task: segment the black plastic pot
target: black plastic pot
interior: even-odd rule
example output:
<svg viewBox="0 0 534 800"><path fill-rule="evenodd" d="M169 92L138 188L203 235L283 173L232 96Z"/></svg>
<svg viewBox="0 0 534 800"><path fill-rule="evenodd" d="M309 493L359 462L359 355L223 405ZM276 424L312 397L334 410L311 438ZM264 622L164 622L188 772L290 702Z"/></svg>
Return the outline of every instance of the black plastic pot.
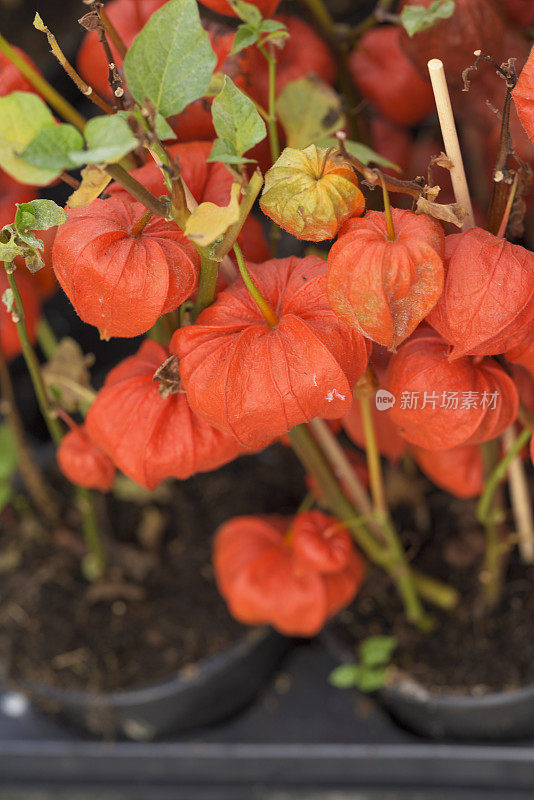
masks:
<svg viewBox="0 0 534 800"><path fill-rule="evenodd" d="M253 700L287 648L289 641L267 628L257 628L251 630L233 647L193 665L175 676L139 689L98 694L84 691L70 690L27 682L19 686L35 705L99 737L114 738L120 736L139 741L150 741L165 735L218 722L232 715Z"/></svg>
<svg viewBox="0 0 534 800"><path fill-rule="evenodd" d="M470 694L458 695L433 693L404 673L394 670L390 685L377 691L374 696L395 721L407 729L419 735L434 739L463 741L467 740L496 741L519 739L534 736L534 684L515 691L492 692L480 695ZM320 634L323 642L331 654L343 663L354 661L354 651L345 639L336 624L332 623Z"/></svg>

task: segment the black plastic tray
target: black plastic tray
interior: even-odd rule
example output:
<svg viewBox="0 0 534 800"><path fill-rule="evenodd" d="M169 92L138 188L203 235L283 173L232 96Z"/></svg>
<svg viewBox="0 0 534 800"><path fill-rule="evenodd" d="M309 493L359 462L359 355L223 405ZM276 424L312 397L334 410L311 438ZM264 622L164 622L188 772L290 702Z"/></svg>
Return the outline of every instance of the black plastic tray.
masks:
<svg viewBox="0 0 534 800"><path fill-rule="evenodd" d="M84 796L125 793L129 800L166 798L194 800L231 800L265 798L286 800L288 790L297 798L302 790L411 789L416 794L375 795L374 791L365 797L389 800L438 798L444 800L495 798L521 800L534 797L534 742L497 745L431 743L399 729L367 696L337 690L327 684L327 677L335 662L317 643L298 645L287 657L274 681L255 704L238 716L215 727L155 743L99 743L30 709L16 718L0 712L0 788L49 788L53 793L83 791ZM16 705L5 694L0 697L0 708ZM321 800L329 796L319 793Z"/></svg>

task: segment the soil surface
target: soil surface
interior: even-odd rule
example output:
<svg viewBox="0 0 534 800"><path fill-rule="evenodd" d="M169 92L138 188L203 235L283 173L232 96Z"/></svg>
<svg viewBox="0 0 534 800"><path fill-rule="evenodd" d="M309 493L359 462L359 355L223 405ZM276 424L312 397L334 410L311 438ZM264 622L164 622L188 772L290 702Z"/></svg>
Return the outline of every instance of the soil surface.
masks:
<svg viewBox="0 0 534 800"><path fill-rule="evenodd" d="M397 508L395 515L413 564L422 570L455 586L462 596L457 611L449 613L432 610L437 625L432 633L422 634L406 622L397 594L384 573L372 569L356 601L331 623L331 631L339 636L341 641L352 648L369 636L384 634L396 636L398 644L394 657L394 665L433 692L460 694L483 694L489 691L512 690L534 682L534 568L522 565L515 549L508 561L503 599L494 611L488 613L481 600L481 558L484 544L481 531L475 520L475 503L457 500L432 488L422 479L420 485L427 494L429 517L420 521L407 506Z"/></svg>
<svg viewBox="0 0 534 800"><path fill-rule="evenodd" d="M107 544L110 558L109 574L105 581L91 584L83 577L79 564L85 550L76 531L79 520L71 518L50 539L30 517L21 517L11 508L0 515L0 659L10 680L28 679L64 687L109 691L145 685L188 668L197 661L232 646L247 630L231 617L216 588L211 563L211 544L214 531L226 519L241 514L270 513L294 513L305 492L302 471L290 450L278 444L258 456L243 457L214 473L197 475L185 482L170 481L150 495L129 482L121 488L122 499L108 498Z"/></svg>

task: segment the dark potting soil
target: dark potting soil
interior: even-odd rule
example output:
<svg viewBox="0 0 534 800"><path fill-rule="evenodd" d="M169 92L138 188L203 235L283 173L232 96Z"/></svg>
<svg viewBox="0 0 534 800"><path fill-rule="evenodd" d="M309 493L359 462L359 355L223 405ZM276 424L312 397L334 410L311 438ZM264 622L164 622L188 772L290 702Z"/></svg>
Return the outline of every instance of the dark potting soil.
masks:
<svg viewBox="0 0 534 800"><path fill-rule="evenodd" d="M170 481L151 495L137 489L138 503L108 496L109 526L106 537L110 555L110 569L105 581L89 584L80 571L80 559L84 551L80 540L78 519L64 519L65 526L49 537L30 518L22 519L11 509L0 515L0 659L10 680L27 679L65 687L103 691L139 687L184 670L192 670L197 661L230 647L247 631L231 617L216 587L210 560L213 531L226 519L241 514L270 513L294 513L305 491L302 472L291 451L279 444L256 456L243 457L214 473L198 475L185 482ZM136 485L129 483L123 493Z"/></svg>
<svg viewBox="0 0 534 800"><path fill-rule="evenodd" d="M459 694L483 694L491 691L512 690L534 682L534 568L522 565L516 550L510 555L502 599L495 611L488 612L481 601L483 535L475 521L475 502L454 499L426 484L429 517L420 521L407 507L399 507L394 515L403 536L413 565L457 588L461 596L458 608L452 612L443 612L430 608L436 623L434 632L424 634L407 623L397 593L383 572L372 570L355 602L331 623L333 632L356 652L358 643L370 636L386 634L396 637L398 643L393 662L396 667L433 692ZM395 670L390 676L395 681Z"/></svg>

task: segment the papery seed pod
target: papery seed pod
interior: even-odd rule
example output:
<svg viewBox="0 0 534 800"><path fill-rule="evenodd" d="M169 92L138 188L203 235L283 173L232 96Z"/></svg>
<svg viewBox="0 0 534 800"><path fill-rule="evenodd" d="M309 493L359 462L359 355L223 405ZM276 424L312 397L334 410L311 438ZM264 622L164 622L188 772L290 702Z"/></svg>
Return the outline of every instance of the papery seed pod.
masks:
<svg viewBox="0 0 534 800"><path fill-rule="evenodd" d="M534 334L534 253L476 227L461 234L447 236L445 252L446 275L443 293L436 306L427 316L427 320L452 346L451 359L467 355L495 355L516 347Z"/></svg>
<svg viewBox="0 0 534 800"><path fill-rule="evenodd" d="M19 70L8 58L4 53L0 52L0 98L9 94L15 91L29 92L37 94L36 90L32 84L25 78ZM32 67L40 74L36 66L32 60L23 50L18 47L14 47L14 50Z"/></svg>
<svg viewBox="0 0 534 800"><path fill-rule="evenodd" d="M530 141L534 143L534 48L532 48L528 59L519 76L518 82L512 92L513 97L518 114L524 129L529 137Z"/></svg>
<svg viewBox="0 0 534 800"><path fill-rule="evenodd" d="M521 344L508 351L504 354L507 360L508 361L514 364L520 365L530 372L534 377L534 339L532 336L528 336Z"/></svg>
<svg viewBox="0 0 534 800"><path fill-rule="evenodd" d="M53 266L57 278L82 320L97 327L104 339L113 336L131 337L147 332L161 315L175 309L194 292L198 281L199 255L175 223L153 216L139 232L135 228L147 210L140 204L113 197L106 200L97 200L82 208L69 210L68 219L58 230L53 247Z"/></svg>
<svg viewBox="0 0 534 800"><path fill-rule="evenodd" d="M364 561L354 548L349 533L337 520L318 511L299 513L293 520L281 518L239 517L232 519L219 528L215 537L213 559L218 586L234 617L248 625L270 624L285 635L312 636L319 631L327 619L352 601L362 582L364 573Z"/></svg>
<svg viewBox="0 0 534 800"><path fill-rule="evenodd" d="M513 381L493 359L462 357L451 362L447 359L449 344L428 329L405 343L391 359L387 372L386 387L395 397L396 401L389 412L400 433L408 442L430 450L446 450L461 445L482 443L496 437L512 424L516 417L518 408L518 394Z"/></svg>
<svg viewBox="0 0 534 800"><path fill-rule="evenodd" d="M328 295L331 306L343 320L361 330L370 339L391 349L395 348L410 335L439 299L443 288L443 261L444 234L440 224L428 216L392 208L392 215L395 238L390 241L385 213L369 211L362 219L351 219L345 229L349 231L341 236L331 249L328 258Z"/></svg>
<svg viewBox="0 0 534 800"><path fill-rule="evenodd" d="M298 424L319 417L330 419L343 416L352 405L352 388L367 366L368 346L362 335L347 326L330 310L326 296L326 263L320 258L311 256L303 259L294 257L268 261L261 265L249 265L249 271L256 286L278 316L278 326L270 328L241 279L220 294L214 304L200 314L195 324L175 331L170 349L180 357L180 375L192 408L215 426L234 434L244 447L262 448Z"/></svg>
<svg viewBox="0 0 534 800"><path fill-rule="evenodd" d="M209 142L185 142L171 145L167 148L170 156L177 161L184 181L197 203L210 202L223 206L229 203L233 177L225 165L219 162L206 162L213 145ZM269 257L269 247L262 227L256 218L249 215L237 240L247 260L262 261ZM161 171L153 161L133 171L130 174L157 197L167 192ZM120 184L113 182L105 189L108 194L131 201L131 197Z"/></svg>
<svg viewBox="0 0 534 800"><path fill-rule="evenodd" d="M83 426L78 426L65 434L57 450L57 460L62 472L70 481L76 485L91 489L107 492L112 488L116 471L111 459L100 450L90 439Z"/></svg>
<svg viewBox="0 0 534 800"><path fill-rule="evenodd" d="M283 228L298 238L313 241L320 241L333 238L337 233L342 222L349 217L359 215L364 212L365 202L359 187L357 176L350 165L334 156L330 150L312 145L302 150L287 147L265 177L265 183L260 202L263 212Z"/></svg>
<svg viewBox="0 0 534 800"><path fill-rule="evenodd" d="M13 313L8 311L1 299L5 291L9 289L9 282L5 271L2 267L0 271L0 350L4 359L9 361L21 353L20 341L16 325L13 321ZM25 320L30 340L33 345L36 340L36 333L41 311L41 307L39 295L35 285L29 275L17 270L16 275L16 280L24 308Z"/></svg>
<svg viewBox="0 0 534 800"><path fill-rule="evenodd" d="M428 450L418 447L412 446L410 450L420 468L435 484L456 497L469 498L480 496L484 488L484 471L481 450L478 445L466 445L447 450Z"/></svg>
<svg viewBox="0 0 534 800"><path fill-rule="evenodd" d="M213 428L191 410L184 393L180 391L163 396L153 375L168 356L168 350L152 340L146 340L136 354L124 360L109 373L103 387L89 410L86 420L86 430L97 446L111 458L114 464L133 480L149 489L153 489L166 478L173 477L183 480L198 472L211 471L234 459L242 450L234 438Z"/></svg>
<svg viewBox="0 0 534 800"><path fill-rule="evenodd" d="M455 0L454 14L449 18L440 20L437 24L410 37L403 29L401 39L401 44L407 54L417 67L422 77L428 77L427 61L434 58L442 59L449 86L462 88L462 72L474 62L474 50L479 50L490 55L496 52L505 33L505 26L502 12L498 0ZM428 8L434 0L404 0L404 6L423 6Z"/></svg>
<svg viewBox="0 0 534 800"><path fill-rule="evenodd" d="M429 115L434 108L434 97L430 82L423 79L400 45L401 28L392 25L378 27L364 33L349 58L349 66L354 81L362 96L371 102L387 119L396 124L408 127L415 125Z"/></svg>
<svg viewBox="0 0 534 800"><path fill-rule="evenodd" d="M534 26L534 4L529 0L501 0L507 16L510 21L524 28L529 28Z"/></svg>

